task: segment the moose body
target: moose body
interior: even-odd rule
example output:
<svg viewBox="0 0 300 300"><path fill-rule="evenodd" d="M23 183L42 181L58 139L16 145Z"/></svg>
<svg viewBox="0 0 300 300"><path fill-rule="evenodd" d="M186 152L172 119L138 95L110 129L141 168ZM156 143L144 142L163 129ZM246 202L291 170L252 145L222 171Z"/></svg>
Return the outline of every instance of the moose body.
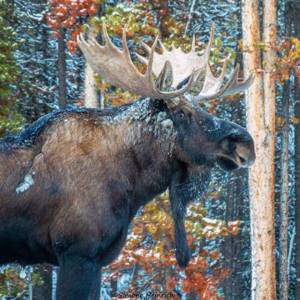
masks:
<svg viewBox="0 0 300 300"><path fill-rule="evenodd" d="M234 93L246 88L250 81L238 82L236 71L225 87L221 89L220 78L213 77L206 64L199 69L199 74L192 74L186 86L174 92L162 92L172 85L172 67L168 60L154 83L151 76L151 66L144 75L139 74L130 61L125 37L123 33L123 50L116 49L103 29L106 46L100 46L92 42L91 46L82 40L78 42L86 57L94 57L94 48L103 51L101 58L105 60L96 63L96 71L103 72L109 82L124 88L129 83L128 89L149 97L121 107L103 110L83 109L58 111L41 118L16 137L0 141L0 264L18 262L23 264L46 263L60 265L57 298L61 300L99 300L101 267L110 263L118 256L125 242L129 225L139 208L164 191L169 188L176 243L176 257L180 266L187 266L190 257L184 225L184 213L189 201L199 198L208 185L211 169L217 163L226 170L249 166L255 159L253 140L247 131L238 125L207 114L183 95L191 87L197 88L204 73L208 74L196 99L215 97L217 95ZM118 69L124 67L124 73L115 71L116 83L105 64L111 63L104 56L113 54ZM152 47L148 64L153 65L154 46ZM195 59L203 59L195 54ZM126 69L129 77L124 76ZM187 74L181 74L184 79Z"/></svg>
<svg viewBox="0 0 300 300"><path fill-rule="evenodd" d="M174 218L177 243L177 259L182 266L187 264L189 256L183 224L184 211L187 203L197 195L196 191L203 192L209 177L209 170L219 154L227 153L229 149L218 148L223 143L239 144L251 149L253 141L247 132L238 125L218 119L200 111L196 113L188 106L181 106L179 111L172 111L160 100L141 100L133 104L101 112L96 110L80 110L58 111L42 118L14 139L1 143L0 150L0 259L0 263L17 262L25 264L41 263L45 262L60 265L59 299L87 299L91 289L95 295L99 292L92 289L93 282L100 287L98 275L102 266L108 264L116 258L125 242L129 224L139 208L169 187ZM188 146L196 149L195 154L187 157L180 145L182 137L180 132L186 124L186 119L180 120L181 113L193 115L190 122L202 122L203 133L183 130L186 135L197 135L200 140L195 139ZM182 192L181 189L185 182L195 184Z"/></svg>

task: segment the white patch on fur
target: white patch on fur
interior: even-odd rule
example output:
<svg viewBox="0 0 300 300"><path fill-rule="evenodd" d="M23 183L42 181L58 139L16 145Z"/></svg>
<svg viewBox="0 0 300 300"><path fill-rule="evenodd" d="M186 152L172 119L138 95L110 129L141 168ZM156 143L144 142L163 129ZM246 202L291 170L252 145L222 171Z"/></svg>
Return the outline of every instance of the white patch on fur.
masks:
<svg viewBox="0 0 300 300"><path fill-rule="evenodd" d="M167 118L167 113L165 112L159 112L157 115L157 122L161 122Z"/></svg>
<svg viewBox="0 0 300 300"><path fill-rule="evenodd" d="M17 186L16 191L17 194L22 193L28 190L34 183L34 182L33 178L31 174L27 174L24 178L23 182Z"/></svg>
<svg viewBox="0 0 300 300"><path fill-rule="evenodd" d="M164 132L167 136L168 137L170 137L172 135L173 131L173 121L170 119L166 119L161 122L161 125Z"/></svg>
<svg viewBox="0 0 300 300"><path fill-rule="evenodd" d="M123 108L117 115L113 116L103 116L101 117L103 121L104 121L108 124L116 124L120 123L125 119L127 119L133 121L139 121L147 119L148 123L151 119L152 118L148 118L149 114L149 98L146 98L141 101L137 101L128 106Z"/></svg>

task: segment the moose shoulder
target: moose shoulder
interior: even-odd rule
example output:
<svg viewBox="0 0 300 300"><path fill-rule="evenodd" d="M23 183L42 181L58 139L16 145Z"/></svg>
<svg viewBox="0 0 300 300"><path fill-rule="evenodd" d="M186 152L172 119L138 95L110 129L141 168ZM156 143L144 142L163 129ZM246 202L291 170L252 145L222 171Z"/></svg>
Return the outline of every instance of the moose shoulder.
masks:
<svg viewBox="0 0 300 300"><path fill-rule="evenodd" d="M184 212L189 201L200 197L208 184L210 170L216 163L227 170L249 166L255 158L253 140L247 131L238 125L218 118L200 110L194 101L237 92L246 88L250 81L238 82L236 71L225 86L221 84L224 78L215 78L208 69L207 58L199 56L200 68L195 72L187 68L187 72L176 77L176 68L166 59L154 83L151 75L155 72L155 62L159 60L153 46L149 53L148 67L145 74L139 73L130 60L124 34L122 51L113 45L104 28L105 47L93 41L89 44L81 36L79 44L87 59L96 58L94 68L104 76L108 82L150 98L141 99L131 104L103 111L84 109L58 111L43 117L18 136L0 142L0 263L17 262L27 264L47 262L60 265L58 285L58 299L99 299L101 267L109 263L117 257L126 240L128 227L137 210L157 195L169 188L175 228L177 262L182 266L186 266L189 260L189 251L186 240L184 225ZM112 65L109 69L107 55L114 56L114 64L128 74L127 78ZM183 95L200 87L200 91L191 101ZM187 84L180 89L172 86L187 78Z"/></svg>

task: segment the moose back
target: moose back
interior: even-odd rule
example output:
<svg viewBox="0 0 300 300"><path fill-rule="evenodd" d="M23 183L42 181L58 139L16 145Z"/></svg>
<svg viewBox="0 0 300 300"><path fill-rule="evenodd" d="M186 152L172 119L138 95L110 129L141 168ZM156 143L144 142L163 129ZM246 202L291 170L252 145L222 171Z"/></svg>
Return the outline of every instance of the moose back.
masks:
<svg viewBox="0 0 300 300"><path fill-rule="evenodd" d="M80 109L61 110L42 117L17 136L0 141L0 264L16 262L24 264L48 263L60 266L57 294L58 300L74 300L99 299L101 267L110 263L117 257L125 243L129 224L139 208L169 187L176 242L176 257L180 266L187 266L190 257L184 226L185 209L190 200L198 198L208 184L211 168L216 164L227 170L250 166L255 157L253 140L247 131L238 125L215 117L201 110L197 104L200 100L239 92L249 86L251 78L241 82L237 79L238 67L224 85L224 74L215 79L209 68L207 54L198 57L193 47L189 54L181 52L183 63L186 54L195 59L199 66L196 70L186 67L179 77L176 67L169 59L170 53L175 56L180 52L165 50L166 56L155 52L156 41L149 51L149 59L143 58L148 67L145 74L140 74L131 61L124 32L123 51L113 45L104 26L103 31L105 46L100 46L95 40L85 41L83 35L78 39L79 45L92 67L112 84L129 90L145 97L131 104L106 110ZM182 192L182 185L192 183L195 188ZM182 80L187 83L180 88L176 88ZM210 43L205 51L209 54ZM107 56L114 58L112 62Z"/></svg>

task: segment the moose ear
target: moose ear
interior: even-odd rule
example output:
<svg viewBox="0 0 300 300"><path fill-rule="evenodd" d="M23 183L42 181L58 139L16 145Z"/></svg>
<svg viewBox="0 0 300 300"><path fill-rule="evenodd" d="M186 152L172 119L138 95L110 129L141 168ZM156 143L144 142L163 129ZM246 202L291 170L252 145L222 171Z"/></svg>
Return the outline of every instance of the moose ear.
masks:
<svg viewBox="0 0 300 300"><path fill-rule="evenodd" d="M171 63L168 61L166 61L163 68L155 82L157 88L162 91L165 91L170 89L172 85L173 81L173 75Z"/></svg>

